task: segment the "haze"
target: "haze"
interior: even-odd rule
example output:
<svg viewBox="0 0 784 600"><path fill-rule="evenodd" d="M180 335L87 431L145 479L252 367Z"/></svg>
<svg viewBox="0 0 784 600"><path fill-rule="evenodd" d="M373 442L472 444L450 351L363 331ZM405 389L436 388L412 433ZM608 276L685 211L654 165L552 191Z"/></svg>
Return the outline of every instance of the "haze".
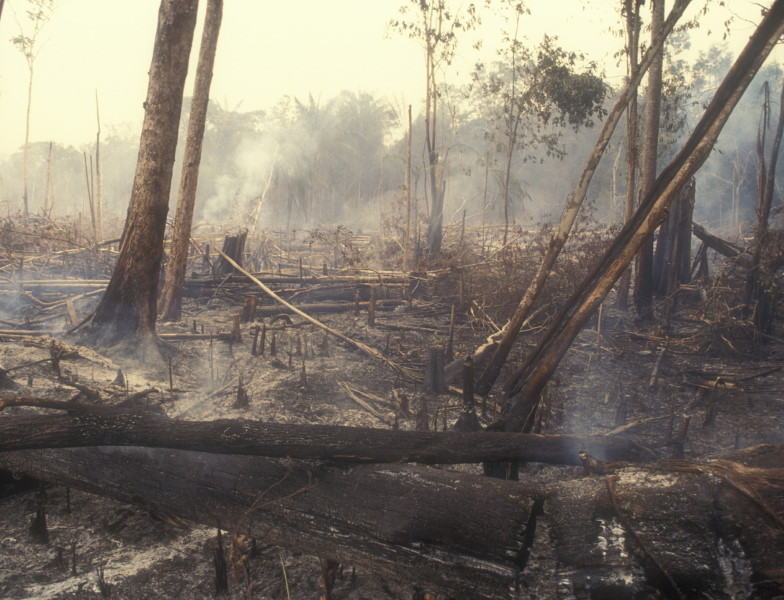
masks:
<svg viewBox="0 0 784 600"><path fill-rule="evenodd" d="M403 0L365 0L262 2L233 0L225 6L211 97L227 110L255 110L271 106L282 96L329 98L343 90L371 92L399 105L412 104L416 112L423 90L423 61L418 43L386 31L386 22L396 15ZM158 0L121 1L60 0L40 37L44 44L36 61L31 122L31 141L51 141L79 147L95 139L95 94L99 96L102 125L105 131L139 128L159 4ZM564 48L584 51L605 67L610 82L619 80L623 73L612 56L622 41L609 31L619 26L615 3L530 0L531 15L523 23L532 44L545 33L558 36ZM24 141L24 117L28 75L24 59L10 41L26 23L24 12L26 4L20 0L7 0L0 25L0 155L17 151ZM723 23L730 11L715 5L695 38L695 49L721 42ZM500 27L487 10L483 10L483 59L493 58ZM464 80L478 55L465 43L449 75L452 81ZM752 23L738 18L732 23L731 45L740 48L753 28ZM745 18L757 21L760 9L754 2L734 0L732 8ZM185 88L188 96L192 88L190 81Z"/></svg>

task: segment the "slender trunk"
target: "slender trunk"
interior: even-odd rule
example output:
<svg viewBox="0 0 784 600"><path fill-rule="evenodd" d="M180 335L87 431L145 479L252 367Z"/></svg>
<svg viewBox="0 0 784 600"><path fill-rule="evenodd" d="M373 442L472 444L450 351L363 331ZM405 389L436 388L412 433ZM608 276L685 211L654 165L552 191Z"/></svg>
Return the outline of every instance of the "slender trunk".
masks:
<svg viewBox="0 0 784 600"><path fill-rule="evenodd" d="M777 162L784 131L784 83L780 98L780 110L774 139L767 164L765 158L765 130L769 123L769 101L767 94L763 108L763 116L758 135L758 157L759 161L758 180L758 189L757 222L750 270L746 282L746 312L753 320L756 329L764 334L770 334L773 329L777 291L773 278L773 269L769 268L763 259L769 227L769 219L774 193Z"/></svg>
<svg viewBox="0 0 784 600"><path fill-rule="evenodd" d="M49 146L47 160L47 166L44 201L44 216L51 216L53 206L52 179L52 165L53 143L50 141Z"/></svg>
<svg viewBox="0 0 784 600"><path fill-rule="evenodd" d="M640 180L640 198L645 197L653 185L657 175L657 161L662 88L663 48L657 56L649 69L644 118L644 136L642 142L642 154ZM635 305L639 315L645 317L651 317L654 288L653 277L653 238L643 244L638 255L634 294ZM653 0L651 8L652 12L651 35L655 40L662 28L664 17L664 0Z"/></svg>
<svg viewBox="0 0 784 600"><path fill-rule="evenodd" d="M517 77L517 60L516 51L518 40L520 13L516 12L515 28L513 37L511 41L511 91L509 101L509 120L507 121L508 145L508 151L503 193L504 195L504 221L503 244L505 246L508 240L509 218L509 188L511 176L512 161L515 147L517 142L518 127L522 116L519 107L517 107L516 89Z"/></svg>
<svg viewBox="0 0 784 600"><path fill-rule="evenodd" d="M97 230L96 242L101 242L104 236L103 229L103 194L102 171L102 167L100 149L100 141L101 131L99 107L97 89L96 92L96 111L97 125L96 142L95 165L96 191L95 200L96 208Z"/></svg>
<svg viewBox="0 0 784 600"><path fill-rule="evenodd" d="M177 321L181 318L182 296L182 288L186 274L190 237L206 119L213 68L222 16L223 0L209 0L204 22L186 143L180 180L178 202L171 242L171 253L164 286L161 295L161 319L169 321Z"/></svg>
<svg viewBox="0 0 784 600"><path fill-rule="evenodd" d="M86 185L86 194L90 211L93 243L97 244L95 209L93 194L93 185L88 164L88 157L86 152L83 152L84 166Z"/></svg>
<svg viewBox="0 0 784 600"><path fill-rule="evenodd" d="M28 60L29 73L27 101L25 125L25 134L23 150L23 215L26 219L29 215L29 149L30 123L32 99L33 81L33 73L32 56Z"/></svg>
<svg viewBox="0 0 784 600"><path fill-rule="evenodd" d="M408 107L408 130L407 151L406 174L406 219L405 236L403 248L403 258L402 271L407 271L409 267L409 262L411 238L411 178L412 144L412 108L410 104Z"/></svg>
<svg viewBox="0 0 784 600"><path fill-rule="evenodd" d="M632 218L635 206L638 160L638 97L636 88L630 99L627 114L627 136L626 140L627 154L627 164L626 191L624 209L624 224ZM639 13L641 0L625 0L628 68L631 78L638 70L639 36L641 21ZM628 297L631 280L631 271L627 269L622 276L617 289L617 301L618 307L624 310L628 307Z"/></svg>
<svg viewBox="0 0 784 600"><path fill-rule="evenodd" d="M507 244L509 224L509 190L514 149L516 143L517 133L521 115L518 113L515 118L513 126L510 132L508 141L509 143L506 168L504 178L504 187L503 191L504 199L504 222L503 243L504 247Z"/></svg>

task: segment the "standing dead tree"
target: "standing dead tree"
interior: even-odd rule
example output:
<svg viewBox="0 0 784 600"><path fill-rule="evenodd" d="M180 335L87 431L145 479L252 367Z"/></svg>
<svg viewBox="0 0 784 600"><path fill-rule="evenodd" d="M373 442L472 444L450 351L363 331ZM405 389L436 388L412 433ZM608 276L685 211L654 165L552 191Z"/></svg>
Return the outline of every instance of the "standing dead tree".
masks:
<svg viewBox="0 0 784 600"><path fill-rule="evenodd" d="M639 193L641 200L648 194L654 183L657 175L659 139L663 79L663 47L657 54L649 69L644 113L643 136L641 143L640 178L640 188ZM638 314L645 317L652 316L654 287L653 278L653 237L643 243L638 254L634 290L634 301ZM664 15L664 0L652 0L651 5L651 36L655 39L663 25Z"/></svg>
<svg viewBox="0 0 784 600"><path fill-rule="evenodd" d="M754 76L784 32L784 0L776 0L772 5L719 87L700 121L674 160L663 170L629 222L625 225L610 246L556 317L533 351L505 384L510 397L510 404L502 420L503 428L509 431L520 431L532 416L540 393L582 327L610 291L620 275L646 241L653 236L655 229L666 219L670 205L678 191L694 174L707 158L718 136L737 103Z"/></svg>
<svg viewBox="0 0 784 600"><path fill-rule="evenodd" d="M222 16L223 0L209 0L206 11L190 113L184 158L180 180L178 202L172 236L170 258L160 301L160 312L162 320L175 321L181 319L182 289L185 278L199 170L213 68Z"/></svg>
<svg viewBox="0 0 784 600"><path fill-rule="evenodd" d="M162 258L164 235L183 93L197 12L198 0L162 0L152 60L138 160L119 256L106 291L92 319L99 341L113 344L129 334L150 340L155 334L158 282Z"/></svg>
<svg viewBox="0 0 784 600"><path fill-rule="evenodd" d="M674 292L679 284L688 283L691 279L691 243L693 211L696 197L696 184L693 178L678 192L671 207L667 218L659 230L653 260L653 274L654 292L660 296L668 296Z"/></svg>
<svg viewBox="0 0 784 600"><path fill-rule="evenodd" d="M626 123L627 127L626 144L626 189L624 207L624 223L632 217L635 207L637 184L639 127L638 122L638 96L636 88L632 93L628 105ZM629 77L633 77L639 67L639 38L641 26L640 10L643 0L624 0L622 9L626 39L627 72ZM617 302L619 307L625 310L628 306L628 297L631 280L631 271L627 269L622 276L617 289Z"/></svg>

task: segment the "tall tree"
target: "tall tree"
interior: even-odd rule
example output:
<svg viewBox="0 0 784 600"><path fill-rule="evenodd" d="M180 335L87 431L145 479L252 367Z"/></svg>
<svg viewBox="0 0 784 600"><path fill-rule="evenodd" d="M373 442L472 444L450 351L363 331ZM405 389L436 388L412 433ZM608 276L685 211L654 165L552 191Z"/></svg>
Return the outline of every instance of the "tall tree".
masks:
<svg viewBox="0 0 784 600"><path fill-rule="evenodd" d="M29 197L28 193L29 175L29 143L34 71L34 65L40 49L38 45L38 37L42 29L51 16L54 0L28 0L28 7L26 15L32 26L28 36L24 31L10 40L24 56L28 70L28 79L27 102L25 122L25 136L23 150L23 209L25 218L29 215Z"/></svg>
<svg viewBox="0 0 784 600"><path fill-rule="evenodd" d="M769 235L769 218L773 201L778 157L784 133L784 83L780 98L779 115L774 137L770 150L769 158L766 163L767 130L770 126L770 86L767 80L763 87L763 104L757 140L758 176L757 204L756 211L757 221L753 245L751 267L746 279L746 295L745 300L747 316L751 317L757 331L769 335L772 331L775 318L775 303L778 292L775 276L776 267L772 265L770 260L763 260Z"/></svg>
<svg viewBox="0 0 784 600"><path fill-rule="evenodd" d="M646 196L652 187L657 175L657 162L662 90L663 58L664 53L663 48L653 62L648 72L648 82L645 100L644 115L644 129L641 152L640 177L640 197ZM653 277L653 238L644 242L637 259L637 268L635 280L634 297L636 309L641 316L650 316L652 312L652 304L654 288ZM651 5L652 16L651 27L651 38L655 39L663 27L664 17L664 0L652 0Z"/></svg>
<svg viewBox="0 0 784 600"><path fill-rule="evenodd" d="M189 246L202 148L213 68L222 16L223 0L209 0L207 5L189 119L187 139L180 178L177 210L172 235L170 258L160 301L161 316L164 320L175 321L181 319L182 289L185 278Z"/></svg>
<svg viewBox="0 0 784 600"><path fill-rule="evenodd" d="M432 260L440 253L443 234L444 168L439 152L437 130L439 110L438 75L440 70L450 65L456 50L458 32L473 29L480 22L474 3L469 3L463 11L451 12L447 0L436 0L429 2L422 0L409 0L412 6L404 5L399 9L404 19L391 21L392 27L422 42L425 52L426 79L425 94L425 149L430 191L430 212L426 237L428 255ZM405 19L413 5L411 21Z"/></svg>
<svg viewBox="0 0 784 600"><path fill-rule="evenodd" d="M624 222L628 221L634 212L637 186L638 152L638 96L635 88L630 99L626 115L627 130L626 143L626 162L627 166L626 183L626 191L624 207ZM639 36L641 27L640 10L643 0L624 0L622 9L626 39L627 74L629 78L633 77L638 69L639 55ZM628 296L631 279L631 271L626 269L619 282L617 293L617 300L619 308L626 309L628 305Z"/></svg>
<svg viewBox="0 0 784 600"><path fill-rule="evenodd" d="M155 337L156 300L172 174L176 148L183 93L196 19L198 0L162 0L159 11L158 24L152 59L137 166L119 255L110 281L92 319L99 342L113 343L128 335L150 341Z"/></svg>

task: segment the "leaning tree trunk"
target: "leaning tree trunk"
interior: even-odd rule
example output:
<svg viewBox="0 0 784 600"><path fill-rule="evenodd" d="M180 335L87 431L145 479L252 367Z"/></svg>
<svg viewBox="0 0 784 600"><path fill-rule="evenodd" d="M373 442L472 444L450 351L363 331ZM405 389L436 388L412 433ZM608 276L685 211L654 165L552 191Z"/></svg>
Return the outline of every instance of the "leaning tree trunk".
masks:
<svg viewBox="0 0 784 600"><path fill-rule="evenodd" d="M0 452L1 467L262 539L269 543L372 570L391 579L457 598L488 599L556 598L698 598L773 597L784 592L784 472L781 446L758 446L715 460L659 463L644 467L604 468L576 477L563 476L549 486L505 481L470 474L418 466L395 465L339 467L317 462L117 446L88 449Z"/></svg>
<svg viewBox="0 0 784 600"><path fill-rule="evenodd" d="M520 431L532 415L540 394L574 339L644 243L652 237L657 226L666 218L668 209L676 193L694 174L707 158L720 132L749 83L784 32L784 0L776 0L719 87L701 119L677 156L664 170L638 208L632 220L626 224L610 246L556 317L533 351L505 385L512 401L501 422L507 431Z"/></svg>
<svg viewBox="0 0 784 600"><path fill-rule="evenodd" d="M156 301L166 219L184 87L196 18L198 0L162 0L150 74L138 160L120 251L111 279L92 320L99 340L106 343L113 343L127 335L149 338L155 335Z"/></svg>
<svg viewBox="0 0 784 600"><path fill-rule="evenodd" d="M640 197L644 198L652 188L657 175L657 163L661 105L663 60L663 48L652 63L648 73L648 82L644 114L644 133L642 143L640 174ZM639 315L647 317L652 315L654 286L653 279L653 239L650 238L643 243L637 258L637 270L635 276L634 301ZM663 26L664 16L664 0L652 0L651 38L656 39Z"/></svg>
<svg viewBox="0 0 784 600"><path fill-rule="evenodd" d="M185 151L180 179L178 203L172 235L170 258L160 302L162 320L177 321L181 318L182 298L182 290L186 272L190 238L199 170L213 68L222 16L223 0L209 0L206 12L190 114Z"/></svg>

